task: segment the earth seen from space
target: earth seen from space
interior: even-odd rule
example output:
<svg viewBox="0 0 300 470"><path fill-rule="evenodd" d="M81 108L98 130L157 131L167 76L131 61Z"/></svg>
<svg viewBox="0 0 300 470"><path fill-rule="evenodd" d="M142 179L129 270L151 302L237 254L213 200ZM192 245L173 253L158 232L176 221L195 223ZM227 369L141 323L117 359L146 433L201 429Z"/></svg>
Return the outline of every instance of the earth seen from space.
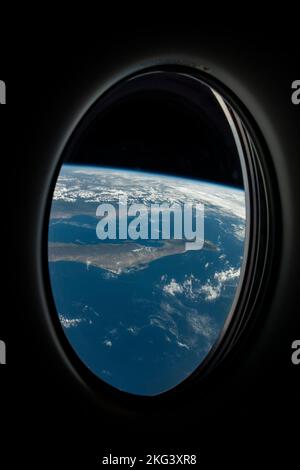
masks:
<svg viewBox="0 0 300 470"><path fill-rule="evenodd" d="M233 305L240 279L244 254L246 213L245 215L245 190L199 180L121 169L63 164L54 191L49 223L48 254L50 281L57 314L67 339L82 362L99 378L120 390L139 395L156 395L172 388L189 376L202 362L218 339ZM153 239L100 240L95 231L100 218L95 214L100 203L117 204L120 196L127 196L128 204L135 203L145 204L204 204L204 246L197 250L186 250L184 241Z"/></svg>

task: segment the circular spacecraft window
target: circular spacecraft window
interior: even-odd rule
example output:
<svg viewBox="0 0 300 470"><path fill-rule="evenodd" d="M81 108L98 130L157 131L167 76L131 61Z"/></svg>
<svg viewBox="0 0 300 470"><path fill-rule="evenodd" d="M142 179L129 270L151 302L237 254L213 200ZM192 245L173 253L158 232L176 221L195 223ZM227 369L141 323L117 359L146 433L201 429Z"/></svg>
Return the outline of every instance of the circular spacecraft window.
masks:
<svg viewBox="0 0 300 470"><path fill-rule="evenodd" d="M224 95L196 73L170 70L151 70L128 77L103 94L87 112L74 131L62 155L51 195L52 200L49 212L47 257L55 320L60 326L68 352L89 374L121 391L136 395L153 396L174 389L218 362L232 346L245 322L245 306L251 290L250 282L258 252L257 228L261 213L262 193L257 198L258 173L257 152L244 121Z"/></svg>

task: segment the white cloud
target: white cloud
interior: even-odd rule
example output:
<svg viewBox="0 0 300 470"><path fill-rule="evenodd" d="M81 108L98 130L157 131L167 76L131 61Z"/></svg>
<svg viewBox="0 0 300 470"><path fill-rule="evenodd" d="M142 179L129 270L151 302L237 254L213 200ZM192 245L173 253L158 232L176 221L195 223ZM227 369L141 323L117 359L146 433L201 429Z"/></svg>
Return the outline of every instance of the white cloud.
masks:
<svg viewBox="0 0 300 470"><path fill-rule="evenodd" d="M183 293L184 289L184 287L177 282L176 281L175 279L171 279L171 281L163 287L163 291L168 294L174 296L179 293L179 294Z"/></svg>
<svg viewBox="0 0 300 470"><path fill-rule="evenodd" d="M221 288L222 286L220 284L214 285L211 284L211 282L207 282L206 284L202 285L199 291L202 294L204 294L206 302L207 301L212 301L217 299L221 294Z"/></svg>
<svg viewBox="0 0 300 470"><path fill-rule="evenodd" d="M117 171L105 168L96 168L63 166L56 185L53 199L68 202L75 202L79 200L90 202L118 201L120 195L128 196L128 202L142 200L145 204L165 201L168 204L190 202L195 203L203 203L207 211L219 217L228 215L236 217L242 221L245 221L245 192L233 188L195 180L150 174L139 172ZM242 224L237 223L236 232L237 236L242 236Z"/></svg>
<svg viewBox="0 0 300 470"><path fill-rule="evenodd" d="M184 281L181 283L173 278L162 287L163 292L168 295L175 296L178 294L183 294L187 298L193 299L196 298L197 294L196 284L201 282L192 274L185 276ZM167 281L167 275L161 277L162 281Z"/></svg>
<svg viewBox="0 0 300 470"><path fill-rule="evenodd" d="M138 334L140 330L141 329L136 326L131 326L127 328L127 331L131 334L135 336L138 335Z"/></svg>
<svg viewBox="0 0 300 470"><path fill-rule="evenodd" d="M214 273L214 279L215 279L221 283L234 279L239 278L240 274L240 268L235 269L234 267L230 267L229 269Z"/></svg>
<svg viewBox="0 0 300 470"><path fill-rule="evenodd" d="M204 336L208 339L210 339L214 337L215 333L215 328L213 325L212 319L209 316L205 315L199 315L198 312L193 311L189 311L187 315L187 320L189 324L195 333Z"/></svg>
<svg viewBox="0 0 300 470"><path fill-rule="evenodd" d="M205 301L213 301L220 297L222 293L222 288L224 284L231 280L238 280L240 273L240 268L229 267L231 268L214 273L214 279L212 282L209 278L205 284L203 284L200 288L199 292L205 296Z"/></svg>
<svg viewBox="0 0 300 470"><path fill-rule="evenodd" d="M112 342L109 340L104 340L103 344L108 347L110 347L108 348L112 347Z"/></svg>
<svg viewBox="0 0 300 470"><path fill-rule="evenodd" d="M224 284L232 280L238 280L240 273L240 268L231 267L221 271L215 272L212 281L209 277L204 284L192 274L185 276L184 280L180 282L173 278L168 282L167 276L161 277L161 281L166 282L163 286L162 289L165 294L173 297L182 295L187 299L196 301L203 295L206 301L214 301L220 297L222 293L222 288Z"/></svg>
<svg viewBox="0 0 300 470"><path fill-rule="evenodd" d="M191 348L186 344L179 341L177 341L177 345L182 348L184 348L188 350Z"/></svg>
<svg viewBox="0 0 300 470"><path fill-rule="evenodd" d="M241 241L243 242L245 238L245 224L233 224L232 222L231 227L233 228L233 232L236 238Z"/></svg>
<svg viewBox="0 0 300 470"><path fill-rule="evenodd" d="M59 314L59 318L62 325L66 328L70 328L79 326L80 323L85 320L81 318L69 318L61 314Z"/></svg>

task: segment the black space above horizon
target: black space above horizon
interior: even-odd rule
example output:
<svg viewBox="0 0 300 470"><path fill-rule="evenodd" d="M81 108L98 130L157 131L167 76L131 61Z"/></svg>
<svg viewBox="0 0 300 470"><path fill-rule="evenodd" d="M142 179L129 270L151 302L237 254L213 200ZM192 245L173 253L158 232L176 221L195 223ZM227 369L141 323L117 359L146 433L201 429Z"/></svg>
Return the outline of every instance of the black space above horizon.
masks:
<svg viewBox="0 0 300 470"><path fill-rule="evenodd" d="M73 142L63 162L75 164L120 168L166 174L204 180L244 189L241 165L235 141L227 119L207 85L190 90L188 98L176 92L176 88L168 91L156 89L144 90L139 89L112 99L108 106L101 107L101 97L94 107L92 118L86 123L84 118L89 117L89 112L83 119L83 130L80 126L73 136Z"/></svg>

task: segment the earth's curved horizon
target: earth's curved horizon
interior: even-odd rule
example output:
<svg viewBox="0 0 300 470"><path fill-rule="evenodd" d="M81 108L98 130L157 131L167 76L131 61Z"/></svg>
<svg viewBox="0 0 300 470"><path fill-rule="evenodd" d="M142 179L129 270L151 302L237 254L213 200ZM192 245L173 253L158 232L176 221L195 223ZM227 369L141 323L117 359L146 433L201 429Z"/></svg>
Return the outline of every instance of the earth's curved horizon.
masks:
<svg viewBox="0 0 300 470"><path fill-rule="evenodd" d="M82 362L101 379L121 390L139 395L156 395L173 387L190 375L201 363L215 343L231 310L239 283L244 255L246 215L244 190L195 179L139 171L81 165L65 165L61 169L54 192L49 223L49 269L51 286L60 322L69 341ZM126 195L130 203L202 203L205 207L205 242L202 250L186 251L178 240L163 242L159 240L130 240L100 241L96 235L96 209L100 202L115 203L120 195Z"/></svg>

